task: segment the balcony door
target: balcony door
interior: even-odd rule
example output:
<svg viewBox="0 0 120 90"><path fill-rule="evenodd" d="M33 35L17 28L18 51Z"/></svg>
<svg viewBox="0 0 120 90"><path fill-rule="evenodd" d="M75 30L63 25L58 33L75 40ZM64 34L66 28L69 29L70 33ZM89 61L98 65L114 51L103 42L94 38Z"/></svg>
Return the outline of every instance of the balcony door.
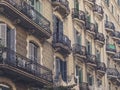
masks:
<svg viewBox="0 0 120 90"><path fill-rule="evenodd" d="M81 68L78 66L76 66L76 76L78 77L79 83L82 83L83 81L83 72L82 68Z"/></svg>
<svg viewBox="0 0 120 90"><path fill-rule="evenodd" d="M78 0L74 0L74 7L78 12L79 10L79 1Z"/></svg>
<svg viewBox="0 0 120 90"><path fill-rule="evenodd" d="M56 61L56 77L58 78L61 73L61 75L63 80L66 81L67 81L67 66L66 61L60 60L62 59L57 58Z"/></svg>
<svg viewBox="0 0 120 90"><path fill-rule="evenodd" d="M53 25L54 35L54 39L56 39L58 41L62 41L63 39L63 22L58 18L54 15L53 16L53 23L54 27Z"/></svg>
<svg viewBox="0 0 120 90"><path fill-rule="evenodd" d="M35 43L31 42L29 42L29 57L32 61L37 62L38 62L38 47Z"/></svg>
<svg viewBox="0 0 120 90"><path fill-rule="evenodd" d="M43 11L42 10L42 5L40 0L29 0L29 4L36 10L39 12Z"/></svg>

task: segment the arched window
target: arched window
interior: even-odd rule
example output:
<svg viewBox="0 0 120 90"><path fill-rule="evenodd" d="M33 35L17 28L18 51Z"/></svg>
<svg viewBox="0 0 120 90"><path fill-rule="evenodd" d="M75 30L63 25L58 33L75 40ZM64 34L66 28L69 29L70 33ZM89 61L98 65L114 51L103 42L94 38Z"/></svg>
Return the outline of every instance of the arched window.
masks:
<svg viewBox="0 0 120 90"><path fill-rule="evenodd" d="M12 90L9 86L4 84L0 84L0 90Z"/></svg>
<svg viewBox="0 0 120 90"><path fill-rule="evenodd" d="M37 46L34 42L30 41L29 44L29 57L32 61L37 62L39 61L38 54L39 53L38 48L39 48L38 45Z"/></svg>

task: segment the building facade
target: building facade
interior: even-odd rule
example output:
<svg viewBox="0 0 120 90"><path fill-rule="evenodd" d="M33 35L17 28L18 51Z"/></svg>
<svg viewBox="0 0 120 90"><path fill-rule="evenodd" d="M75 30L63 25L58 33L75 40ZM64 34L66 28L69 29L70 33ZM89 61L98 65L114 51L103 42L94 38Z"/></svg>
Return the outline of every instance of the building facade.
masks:
<svg viewBox="0 0 120 90"><path fill-rule="evenodd" d="M120 0L0 0L0 90L120 90L120 64L120 52L119 54L120 46L120 30L119 32L120 24Z"/></svg>

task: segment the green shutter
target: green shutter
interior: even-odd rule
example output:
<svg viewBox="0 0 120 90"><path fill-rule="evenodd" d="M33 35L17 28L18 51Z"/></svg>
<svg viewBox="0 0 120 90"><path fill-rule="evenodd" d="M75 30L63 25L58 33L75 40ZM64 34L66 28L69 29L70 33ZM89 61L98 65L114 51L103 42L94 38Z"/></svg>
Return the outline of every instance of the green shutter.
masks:
<svg viewBox="0 0 120 90"><path fill-rule="evenodd" d="M78 0L75 0L74 3L74 9L75 7L78 11L79 9L79 4Z"/></svg>
<svg viewBox="0 0 120 90"><path fill-rule="evenodd" d="M82 83L83 79L83 74L82 70L83 69L79 70L79 83Z"/></svg>
<svg viewBox="0 0 120 90"><path fill-rule="evenodd" d="M77 43L81 45L81 35L77 35Z"/></svg>

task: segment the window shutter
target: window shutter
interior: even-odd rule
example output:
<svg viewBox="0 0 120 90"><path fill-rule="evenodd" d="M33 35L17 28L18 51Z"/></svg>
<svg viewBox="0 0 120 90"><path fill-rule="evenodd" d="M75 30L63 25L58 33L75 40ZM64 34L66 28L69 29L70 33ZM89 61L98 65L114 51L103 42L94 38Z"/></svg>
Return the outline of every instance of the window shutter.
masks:
<svg viewBox="0 0 120 90"><path fill-rule="evenodd" d="M80 75L79 74L78 71L79 73L78 69L79 69L77 65L76 68L76 76Z"/></svg>
<svg viewBox="0 0 120 90"><path fill-rule="evenodd" d="M6 44L6 38L7 26L6 24L0 24L0 35L1 43L4 47L8 46Z"/></svg>
<svg viewBox="0 0 120 90"><path fill-rule="evenodd" d="M10 30L10 42L11 40L10 44L11 42L10 49L16 51L16 30Z"/></svg>
<svg viewBox="0 0 120 90"><path fill-rule="evenodd" d="M82 83L83 75L82 70L83 69L79 70L79 83Z"/></svg>
<svg viewBox="0 0 120 90"><path fill-rule="evenodd" d="M74 9L75 7L78 11L79 9L79 4L78 0L75 0L74 3Z"/></svg>
<svg viewBox="0 0 120 90"><path fill-rule="evenodd" d="M76 32L77 32L75 28L74 29L74 35L75 43L77 43L77 39L76 36L77 38Z"/></svg>

